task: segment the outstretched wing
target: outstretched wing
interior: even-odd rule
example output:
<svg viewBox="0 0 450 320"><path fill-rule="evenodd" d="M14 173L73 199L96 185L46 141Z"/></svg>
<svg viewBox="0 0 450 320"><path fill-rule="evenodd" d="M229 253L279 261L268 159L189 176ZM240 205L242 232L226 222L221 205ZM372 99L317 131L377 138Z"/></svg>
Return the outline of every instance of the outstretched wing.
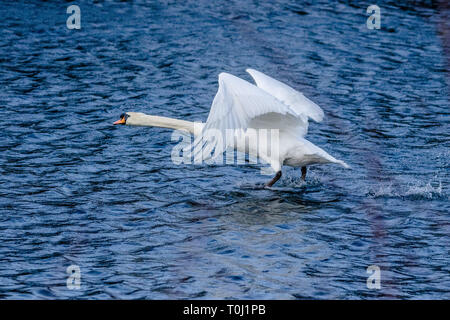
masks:
<svg viewBox="0 0 450 320"><path fill-rule="evenodd" d="M284 115L289 114L295 115L289 107L267 92L242 79L227 73L220 73L218 80L219 86L218 91L213 101L207 121L204 130L215 128L219 130L230 129L247 129L250 121L259 116L269 113L276 113Z"/></svg>
<svg viewBox="0 0 450 320"><path fill-rule="evenodd" d="M265 127L267 129L283 129L289 122L290 126L305 128L307 125L307 117L303 114L298 112L275 97L266 91L242 79L227 73L221 73L218 78L219 87L216 95L213 101L209 115L201 134L196 139L193 144L195 156L203 149L203 154L209 155L214 148L214 155L221 154L233 141L226 139L227 135L227 129L231 129L234 131L238 129L246 130L250 124L263 128L268 122L267 119L276 119L276 121L270 121L270 127Z"/></svg>
<svg viewBox="0 0 450 320"><path fill-rule="evenodd" d="M273 96L286 105L290 107L291 111L298 115L303 115L314 120L314 121L318 122L322 121L324 114L322 109L316 104L307 98L300 92L297 91L289 86L254 69L245 69L252 76L255 81L257 86Z"/></svg>

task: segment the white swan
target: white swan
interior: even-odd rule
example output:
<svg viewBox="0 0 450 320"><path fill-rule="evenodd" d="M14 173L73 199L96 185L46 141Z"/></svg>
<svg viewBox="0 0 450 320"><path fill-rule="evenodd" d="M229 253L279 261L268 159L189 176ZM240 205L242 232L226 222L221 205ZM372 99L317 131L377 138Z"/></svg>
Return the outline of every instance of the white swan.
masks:
<svg viewBox="0 0 450 320"><path fill-rule="evenodd" d="M345 162L336 159L304 138L307 132L309 118L317 122L322 121L324 115L321 108L302 94L285 84L253 69L246 70L256 82L256 86L242 79L227 73L221 73L218 78L219 86L218 91L213 101L209 115L206 123L197 124L193 122L163 117L147 115L143 113L129 112L122 114L120 119L113 124L162 127L188 131L196 137L192 146L194 150L214 150L214 156L221 155L225 149L231 147L237 150L259 158L270 165L276 173L275 177L265 185L270 188L281 176L281 167L285 165L302 168L302 180L306 178L306 166L313 164L337 163L348 169L349 167ZM278 136L276 140L267 136L257 134L261 129L276 130ZM233 139L217 139L217 134L227 138L231 129ZM246 144L245 137L254 137L259 136L256 140L252 139Z"/></svg>

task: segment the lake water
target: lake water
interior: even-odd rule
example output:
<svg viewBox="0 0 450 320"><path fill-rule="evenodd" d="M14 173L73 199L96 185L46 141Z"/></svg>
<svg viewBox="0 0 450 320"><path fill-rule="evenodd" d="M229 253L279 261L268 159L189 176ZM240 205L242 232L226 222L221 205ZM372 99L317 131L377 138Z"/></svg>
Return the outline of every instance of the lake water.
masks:
<svg viewBox="0 0 450 320"><path fill-rule="evenodd" d="M235 1L168 1L148 2L76 1L81 10L81 30L69 30L66 26L68 2L0 1L0 152L0 299L223 299L341 299L402 298L413 299L450 298L449 150L450 146L448 72L448 10L416 0L414 7L398 1L376 1L381 9L381 29L368 30L366 5L359 1L309 1L304 3ZM254 188L271 177L260 175L260 165L201 166L173 164L170 157L174 143L169 129L120 126L111 125L123 111L136 111L194 121L205 121L217 87L217 74L225 71L249 80L244 68L255 68L298 89L323 108L326 117L322 123L311 123L307 139L352 166L350 171L336 165L312 166L304 183L299 169L284 167L282 179L271 189ZM80 290L71 290L66 286L68 266L77 265L81 272ZM367 288L368 266L380 267L381 289Z"/></svg>

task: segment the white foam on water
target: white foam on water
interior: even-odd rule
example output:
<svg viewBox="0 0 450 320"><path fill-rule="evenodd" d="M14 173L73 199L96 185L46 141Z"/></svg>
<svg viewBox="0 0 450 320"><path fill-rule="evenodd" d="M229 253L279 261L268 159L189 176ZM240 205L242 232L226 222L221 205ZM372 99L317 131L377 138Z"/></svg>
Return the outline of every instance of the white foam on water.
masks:
<svg viewBox="0 0 450 320"><path fill-rule="evenodd" d="M406 191L405 196L423 196L427 198L432 199L438 197L438 198L442 197L442 183L443 182L439 181L439 185L435 187L429 181L426 185L422 186L418 185L414 185L410 186L408 190Z"/></svg>
<svg viewBox="0 0 450 320"><path fill-rule="evenodd" d="M395 183L391 182L387 184L377 186L376 188L369 191L367 195L373 198L387 197L392 198L426 199L432 200L433 199L441 199L442 197L446 197L441 181L437 182L429 181L425 183L417 181L415 182L410 182L403 186Z"/></svg>

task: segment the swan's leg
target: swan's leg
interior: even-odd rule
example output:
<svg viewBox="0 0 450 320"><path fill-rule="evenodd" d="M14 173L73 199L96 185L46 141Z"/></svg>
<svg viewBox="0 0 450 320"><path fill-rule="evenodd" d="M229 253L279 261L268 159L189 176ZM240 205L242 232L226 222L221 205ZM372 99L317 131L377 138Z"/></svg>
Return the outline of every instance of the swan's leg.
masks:
<svg viewBox="0 0 450 320"><path fill-rule="evenodd" d="M271 187L274 183L278 181L282 175L282 174L281 170L277 172L275 176L272 180L265 184L265 187Z"/></svg>
<svg viewBox="0 0 450 320"><path fill-rule="evenodd" d="M303 166L301 169L302 174L301 178L304 182L306 178L307 169L306 166Z"/></svg>

